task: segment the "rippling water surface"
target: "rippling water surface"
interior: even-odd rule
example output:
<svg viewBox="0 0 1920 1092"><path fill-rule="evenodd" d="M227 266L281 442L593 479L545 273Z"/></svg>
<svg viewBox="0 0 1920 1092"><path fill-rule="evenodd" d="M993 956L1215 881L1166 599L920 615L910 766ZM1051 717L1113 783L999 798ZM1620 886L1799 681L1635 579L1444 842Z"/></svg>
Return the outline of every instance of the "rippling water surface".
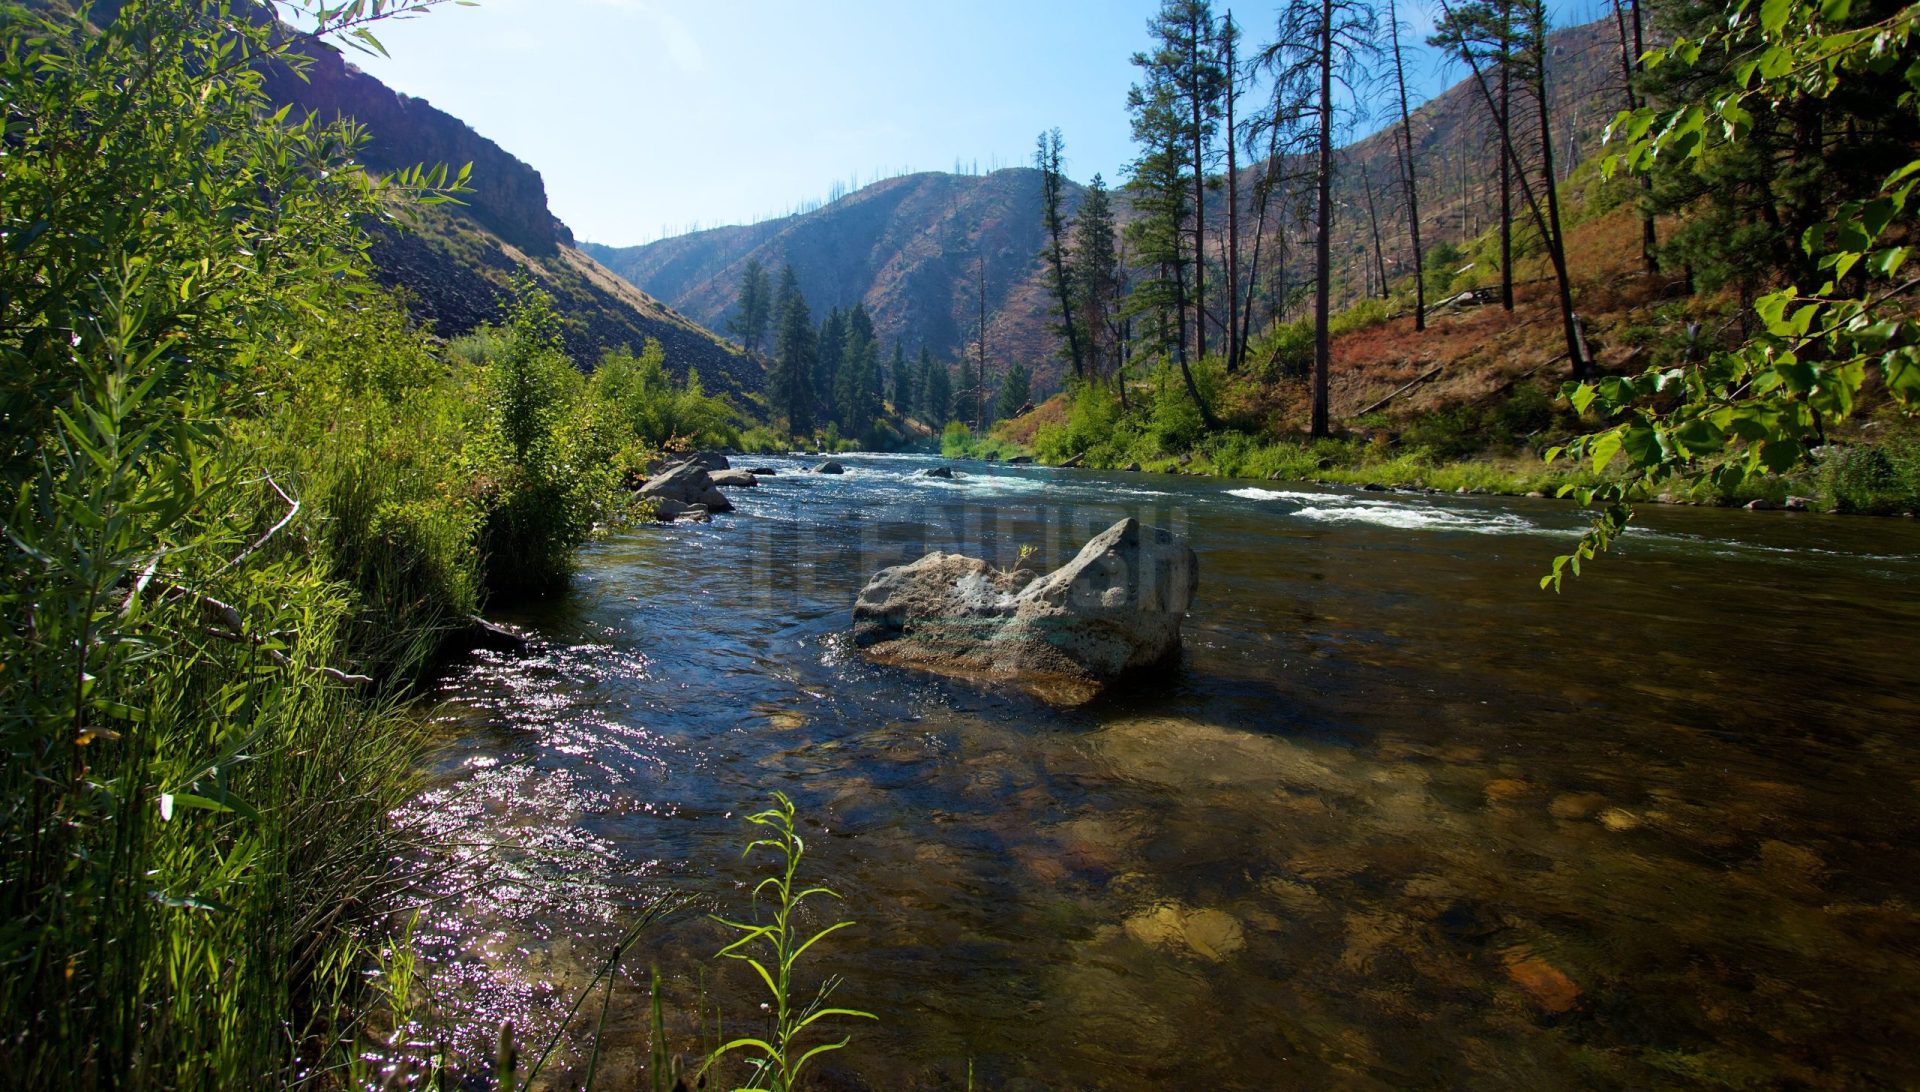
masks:
<svg viewBox="0 0 1920 1092"><path fill-rule="evenodd" d="M1911 521L1654 509L1611 558L1554 597L1535 582L1582 521L1561 502L1335 492L1220 481L961 464L953 482L914 477L931 458L848 457L845 477L806 475L793 459L709 526L648 528L592 545L565 600L506 619L539 634L535 655L460 665L441 690L442 743L412 816L449 847L416 867L431 904L418 926L436 1036L475 1069L508 1018L524 1044L545 1040L646 898L676 889L740 913L751 874L740 817L778 788L802 809L812 871L846 896L839 910L859 923L808 954L810 973L843 978L836 1000L881 1014L818 1071L822 1088L963 1088L1075 1088L1894 1086L1920 1081L1920 596L1920 534ZM871 572L943 547L1011 564L1025 544L1049 567L1127 513L1187 532L1200 555L1201 583L1179 670L1064 713L1005 692L863 664L846 642L852 601ZM645 970L656 962L667 980L677 1051L710 1041L716 1006L731 1033L756 1031L754 983L709 958L726 938L704 915L689 912L650 932L625 964L602 1035L601 1085L629 1088L645 1049ZM560 1086L583 1073L582 1053L561 1050L547 1072ZM562 1036L584 1047L597 1001Z"/></svg>

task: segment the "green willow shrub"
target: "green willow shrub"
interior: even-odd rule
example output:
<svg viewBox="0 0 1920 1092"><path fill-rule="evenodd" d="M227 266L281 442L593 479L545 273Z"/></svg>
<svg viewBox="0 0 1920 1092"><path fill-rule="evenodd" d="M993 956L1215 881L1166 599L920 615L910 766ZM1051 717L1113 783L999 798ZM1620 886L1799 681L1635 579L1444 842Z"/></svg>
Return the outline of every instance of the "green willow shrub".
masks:
<svg viewBox="0 0 1920 1092"><path fill-rule="evenodd" d="M613 459L619 447L602 412L589 396L586 381L565 355L560 342L559 320L546 293L521 279L511 311L501 356L484 368L482 385L499 475L491 481L479 540L488 589L508 597L547 594L564 586L573 569L574 553L610 511L619 476Z"/></svg>
<svg viewBox="0 0 1920 1092"><path fill-rule="evenodd" d="M282 469L288 488L326 516L312 537L330 578L351 590L354 606L342 633L371 674L399 678L421 663L440 633L478 610L483 586L476 543L485 512L478 484L498 477L497 446L484 442L487 419L474 369L440 359L408 324L399 301L383 295L344 302L311 328L301 353L287 363L245 431L268 465Z"/></svg>
<svg viewBox="0 0 1920 1092"><path fill-rule="evenodd" d="M223 0L129 0L97 30L74 18L0 8L0 100L6 103L4 169L0 169L0 421L0 828L0 1063L13 1087L238 1088L279 1084L350 1067L365 948L355 932L375 906L394 846L385 817L405 793L413 736L362 693L343 631L354 606L314 543L324 525L318 508L249 441L246 420L273 413L271 392L314 317L335 310L365 269L362 225L389 207L380 190L420 197L448 180L416 170L374 183L352 162L360 131L277 114L259 91L262 65L302 63L284 30L232 20ZM353 32L405 5L360 0L317 13L322 29Z"/></svg>
<svg viewBox="0 0 1920 1092"><path fill-rule="evenodd" d="M659 341L649 338L638 357L626 352L612 352L603 357L590 382L593 397L607 406L614 422L647 451L694 450L738 446L741 438L733 424L734 412L723 400L706 395L696 370L690 371L685 383L675 382L665 366L665 355Z"/></svg>

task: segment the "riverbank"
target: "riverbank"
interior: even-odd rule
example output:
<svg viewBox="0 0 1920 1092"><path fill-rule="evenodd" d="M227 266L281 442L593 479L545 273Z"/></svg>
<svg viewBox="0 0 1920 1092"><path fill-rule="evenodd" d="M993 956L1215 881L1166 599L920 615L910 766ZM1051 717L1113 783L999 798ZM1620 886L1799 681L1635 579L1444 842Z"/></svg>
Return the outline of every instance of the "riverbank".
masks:
<svg viewBox="0 0 1920 1092"><path fill-rule="evenodd" d="M1428 419L1405 422L1400 432L1382 427L1319 441L1262 440L1233 430L1204 434L1185 450L1172 453L1137 435L1129 442L1124 431L1107 431L1108 443L1079 445L1074 427L1057 406L1062 395L1026 418L1002 423L982 438L963 428L944 434L943 456L1003 462L1023 456L1043 465L1174 475L1505 496L1558 496L1563 488L1593 488L1609 476L1563 459L1550 462L1530 450L1500 449L1498 436L1461 434L1455 421ZM1635 496L1638 502L1692 506L1798 510L1848 514L1910 516L1920 512L1920 427L1893 415L1865 421L1839 441L1815 451L1806 466L1787 474L1744 478L1729 490L1709 479ZM1464 446L1474 454L1449 457Z"/></svg>

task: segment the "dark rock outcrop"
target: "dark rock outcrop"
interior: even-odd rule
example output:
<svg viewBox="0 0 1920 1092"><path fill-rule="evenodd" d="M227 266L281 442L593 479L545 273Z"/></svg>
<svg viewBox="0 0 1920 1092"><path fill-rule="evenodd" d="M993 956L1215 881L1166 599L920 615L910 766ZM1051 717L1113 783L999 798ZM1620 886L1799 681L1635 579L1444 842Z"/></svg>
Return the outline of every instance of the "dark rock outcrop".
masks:
<svg viewBox="0 0 1920 1092"><path fill-rule="evenodd" d="M844 467L836 461L828 460L814 466L810 472L820 474L832 474L836 475L845 473Z"/></svg>
<svg viewBox="0 0 1920 1092"><path fill-rule="evenodd" d="M943 466L927 469L922 472L923 476L931 478L952 479L954 475L950 467Z"/></svg>
<svg viewBox="0 0 1920 1092"><path fill-rule="evenodd" d="M689 506L702 505L710 512L724 512L732 510L732 505L715 486L708 471L694 463L681 463L668 468L650 480L639 490L641 498L659 501L670 501Z"/></svg>
<svg viewBox="0 0 1920 1092"><path fill-rule="evenodd" d="M1198 561L1183 536L1126 518L1090 540L1074 559L1044 577L1025 570L999 571L977 558L940 552L877 573L860 594L853 613L855 645L874 661L961 677L1010 682L1047 701L1064 705L1084 702L1127 673L1168 661L1179 652L1180 626L1198 585Z"/></svg>

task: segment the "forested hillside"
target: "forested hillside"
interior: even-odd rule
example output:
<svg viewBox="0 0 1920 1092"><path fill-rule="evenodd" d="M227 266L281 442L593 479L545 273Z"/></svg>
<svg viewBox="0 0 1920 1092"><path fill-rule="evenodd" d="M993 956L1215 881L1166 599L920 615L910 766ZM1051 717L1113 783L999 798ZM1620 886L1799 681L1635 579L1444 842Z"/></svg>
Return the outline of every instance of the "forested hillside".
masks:
<svg viewBox="0 0 1920 1092"><path fill-rule="evenodd" d="M710 329L725 331L737 314L743 270L751 260L773 271L792 263L802 292L818 309L865 306L883 343L901 340L911 355L923 345L949 365L976 351L981 261L984 257L988 352L994 370L1019 361L1043 394L1057 390L1070 367L1061 354L1041 250L1045 240L1039 170L1016 167L981 176L926 172L877 182L812 211L750 225L703 230L635 247L588 243L582 249L619 275ZM1420 214L1429 243L1458 245L1478 235L1497 213L1498 146L1488 114L1469 76L1414 110L1415 157L1427 195ZM1389 280L1405 276L1409 260L1393 128L1379 106L1366 116L1341 120L1347 130L1378 130L1337 152L1335 299L1343 305L1380 288L1377 266L1383 263ZM1604 19L1554 32L1550 49L1550 93L1568 151L1563 164L1569 171L1597 148L1602 128L1624 101L1614 22ZM1266 246L1259 306L1263 323L1293 310L1312 261L1293 222L1286 244ZM1257 188L1268 167L1241 157L1239 195L1244 216L1254 216ZM1138 219L1123 179L1108 179L1121 226ZM1228 191L1219 184L1207 196L1209 220L1224 226ZM1063 210L1071 217L1084 194L1083 179L1063 185ZM1279 144L1279 174L1300 170L1298 157ZM1269 213L1277 231L1290 215L1276 204ZM1371 219L1381 225L1381 254L1374 253Z"/></svg>

